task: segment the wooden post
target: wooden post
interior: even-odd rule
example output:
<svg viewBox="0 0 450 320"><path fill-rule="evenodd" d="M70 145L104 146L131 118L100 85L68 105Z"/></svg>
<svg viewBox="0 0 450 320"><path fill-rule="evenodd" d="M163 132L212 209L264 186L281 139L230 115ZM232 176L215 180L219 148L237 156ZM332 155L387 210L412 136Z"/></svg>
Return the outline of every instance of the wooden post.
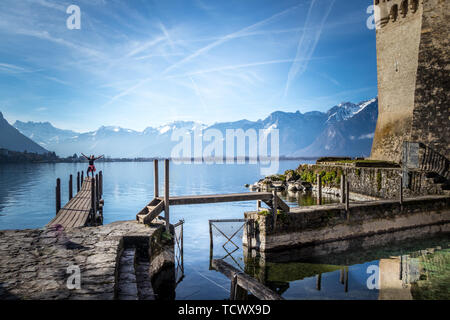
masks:
<svg viewBox="0 0 450 320"><path fill-rule="evenodd" d="M236 293L238 284L237 283L237 274L235 273L232 277L231 281L230 296L230 300L232 300L232 301L236 300Z"/></svg>
<svg viewBox="0 0 450 320"><path fill-rule="evenodd" d="M348 292L349 276L349 268L347 265L345 268L345 292Z"/></svg>
<svg viewBox="0 0 450 320"><path fill-rule="evenodd" d="M97 173L95 176L95 181L96 191L95 189L96 197L96 206L98 209L100 199L99 190L99 177Z"/></svg>
<svg viewBox="0 0 450 320"><path fill-rule="evenodd" d="M96 213L96 207L95 190L95 179L91 179L91 209L93 212L94 217Z"/></svg>
<svg viewBox="0 0 450 320"><path fill-rule="evenodd" d="M73 178L72 173L69 178L69 202L73 197Z"/></svg>
<svg viewBox="0 0 450 320"><path fill-rule="evenodd" d="M99 198L101 199L103 194L103 174L101 170L99 173L99 190L100 194Z"/></svg>
<svg viewBox="0 0 450 320"><path fill-rule="evenodd" d="M181 245L180 252L181 258L181 262L182 272L184 276L184 220L183 223L181 225L181 232L180 239Z"/></svg>
<svg viewBox="0 0 450 320"><path fill-rule="evenodd" d="M339 280L341 284L344 284L344 274L345 270L344 269L340 269L340 278Z"/></svg>
<svg viewBox="0 0 450 320"><path fill-rule="evenodd" d="M213 251L213 236L212 227L212 223L213 222L209 221L209 227L210 243L210 270L212 270Z"/></svg>
<svg viewBox="0 0 450 320"><path fill-rule="evenodd" d="M344 174L342 174L341 177L340 194L340 199L341 203L345 203L345 192L346 182L345 180L346 178Z"/></svg>
<svg viewBox="0 0 450 320"><path fill-rule="evenodd" d="M57 215L61 208L61 182L60 178L57 178L56 183L55 193L56 195L56 213Z"/></svg>
<svg viewBox="0 0 450 320"><path fill-rule="evenodd" d="M154 159L154 196L155 198L159 197L159 176L158 163L158 159Z"/></svg>
<svg viewBox="0 0 450 320"><path fill-rule="evenodd" d="M403 203L403 177L400 177L400 204L402 207Z"/></svg>
<svg viewBox="0 0 450 320"><path fill-rule="evenodd" d="M257 200L257 209L258 213L261 207L261 200Z"/></svg>
<svg viewBox="0 0 450 320"><path fill-rule="evenodd" d="M82 171L81 174L81 187L82 187L84 180L84 171Z"/></svg>
<svg viewBox="0 0 450 320"><path fill-rule="evenodd" d="M170 220L169 201L169 159L165 159L165 185L164 204L166 228L167 233L170 229L169 230L170 224Z"/></svg>
<svg viewBox="0 0 450 320"><path fill-rule="evenodd" d="M321 289L321 278L322 274L318 274L316 277L316 288L319 292Z"/></svg>
<svg viewBox="0 0 450 320"><path fill-rule="evenodd" d="M277 190L275 189L274 188L273 193L272 207L273 219L273 225L274 229L275 229L277 221L277 213L278 203L277 198L278 198L277 194Z"/></svg>
<svg viewBox="0 0 450 320"><path fill-rule="evenodd" d="M350 190L349 181L346 181L345 200L345 209L347 213L347 217L348 219L349 205L349 198Z"/></svg>
<svg viewBox="0 0 450 320"><path fill-rule="evenodd" d="M77 175L77 194L80 190L80 173L78 170Z"/></svg>
<svg viewBox="0 0 450 320"><path fill-rule="evenodd" d="M322 182L320 174L317 174L317 193L318 191L317 200L317 205L321 205L322 203Z"/></svg>

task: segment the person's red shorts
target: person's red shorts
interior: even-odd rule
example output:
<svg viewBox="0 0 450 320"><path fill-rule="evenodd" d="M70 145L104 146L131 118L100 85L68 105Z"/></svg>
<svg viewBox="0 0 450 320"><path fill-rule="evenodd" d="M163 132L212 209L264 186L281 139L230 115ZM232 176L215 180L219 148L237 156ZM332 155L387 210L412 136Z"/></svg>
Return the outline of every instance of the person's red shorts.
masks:
<svg viewBox="0 0 450 320"><path fill-rule="evenodd" d="M95 172L96 170L95 166L93 165L89 165L88 170L88 172Z"/></svg>

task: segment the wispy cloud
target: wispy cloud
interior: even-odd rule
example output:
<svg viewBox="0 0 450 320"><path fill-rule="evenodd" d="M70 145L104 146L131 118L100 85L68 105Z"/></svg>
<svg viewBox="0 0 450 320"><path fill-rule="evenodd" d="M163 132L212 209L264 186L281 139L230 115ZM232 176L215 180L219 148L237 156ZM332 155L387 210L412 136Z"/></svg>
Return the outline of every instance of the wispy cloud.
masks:
<svg viewBox="0 0 450 320"><path fill-rule="evenodd" d="M286 97L293 80L300 75L306 70L308 63L314 52L321 35L323 27L334 4L335 0L327 1L325 8L324 8L316 3L324 3L320 0L312 0L306 17L304 30L308 29L308 31L303 31L298 43L296 55L295 59L288 73L287 79L284 92L284 97ZM317 23L319 19L319 26L316 28L312 28L313 24Z"/></svg>
<svg viewBox="0 0 450 320"><path fill-rule="evenodd" d="M24 68L19 66L13 65L12 64L0 63L0 70L2 70L10 72L21 72L28 71Z"/></svg>
<svg viewBox="0 0 450 320"><path fill-rule="evenodd" d="M300 6L296 5L275 14L270 17L248 26L240 30L230 34L224 36L206 46L202 47L183 59L165 69L163 74L166 74L172 70L176 68L209 51L214 48L238 37L254 29L261 27L278 19L292 12Z"/></svg>
<svg viewBox="0 0 450 320"><path fill-rule="evenodd" d="M168 76L166 78L191 76L196 75L211 73L229 70L234 70L251 67L268 65L277 64L289 63L302 61L306 61L306 58L302 59L282 59L265 61L255 62L243 64L224 66L213 68L196 71L178 75ZM329 57L318 57L316 58L309 58L309 60L316 59L325 59Z"/></svg>

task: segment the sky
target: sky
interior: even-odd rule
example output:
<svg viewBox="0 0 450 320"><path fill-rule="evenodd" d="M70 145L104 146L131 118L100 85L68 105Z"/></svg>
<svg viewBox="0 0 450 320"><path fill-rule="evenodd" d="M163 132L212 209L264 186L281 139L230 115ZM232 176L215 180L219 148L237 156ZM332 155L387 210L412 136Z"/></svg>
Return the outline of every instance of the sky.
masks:
<svg viewBox="0 0 450 320"><path fill-rule="evenodd" d="M370 13L366 13L373 0L122 0L1 0L0 5L0 110L8 121L49 121L57 127L84 132L94 130L103 125L119 126L141 131L150 126L155 127L177 120L194 121L206 124L244 119L253 120L263 119L275 111L295 112L324 111L341 102L347 101L358 102L376 97L377 90L375 30L366 27ZM66 13L70 4L80 7L80 29L69 29L66 24L72 12Z"/></svg>

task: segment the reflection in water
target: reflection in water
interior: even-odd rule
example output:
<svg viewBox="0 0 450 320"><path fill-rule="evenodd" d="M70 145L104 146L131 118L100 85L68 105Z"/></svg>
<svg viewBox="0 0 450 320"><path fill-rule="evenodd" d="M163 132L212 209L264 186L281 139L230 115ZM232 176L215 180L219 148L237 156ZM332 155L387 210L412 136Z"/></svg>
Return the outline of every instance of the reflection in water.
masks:
<svg viewBox="0 0 450 320"><path fill-rule="evenodd" d="M388 247L375 247L368 250L360 251L344 252L337 254L330 252L326 255L312 257L296 256L295 251L283 252L263 257L253 252L249 255L244 251L246 272L268 287L281 295L286 299L436 299L450 299L450 242L448 236L436 238L411 241L392 244Z"/></svg>

